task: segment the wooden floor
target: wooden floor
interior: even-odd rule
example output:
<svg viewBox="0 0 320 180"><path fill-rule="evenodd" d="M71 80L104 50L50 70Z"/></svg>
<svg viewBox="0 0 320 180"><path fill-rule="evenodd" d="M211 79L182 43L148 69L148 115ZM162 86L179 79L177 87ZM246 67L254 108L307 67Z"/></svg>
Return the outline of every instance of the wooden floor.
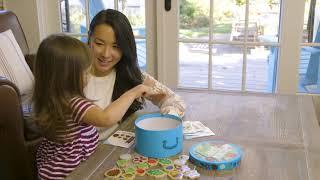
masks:
<svg viewBox="0 0 320 180"><path fill-rule="evenodd" d="M222 65L217 61L213 63L212 81L212 85L213 89L230 90L241 90L242 78L242 73L243 69L242 62L243 61L235 63L226 65ZM249 59L247 62L246 77L246 88L248 91L267 92L268 90L268 65L267 61L257 61ZM179 85L182 87L193 87L208 88L208 64L196 64L198 65L191 64L187 64L181 63L179 67L180 69L180 74Z"/></svg>
<svg viewBox="0 0 320 180"><path fill-rule="evenodd" d="M246 68L242 68L244 66L242 48L226 45L219 45L213 49L212 64L212 90L230 90L241 91L242 85L242 79L245 79L245 91L264 92L272 92L273 78L274 77L269 74L274 72L275 67L270 62L276 60L276 58L270 54L270 51L263 48L249 49L246 64ZM203 50L204 46L195 45L198 47L190 45L185 47L180 47L179 72L179 86L182 87L208 88L208 51ZM246 73L246 77L241 76ZM247 71L244 74L243 71Z"/></svg>
<svg viewBox="0 0 320 180"><path fill-rule="evenodd" d="M222 45L213 50L214 55L212 59L213 64L212 67L212 90L226 90L241 91L242 87L243 63L242 49L226 45ZM277 69L276 70L277 56L273 51L266 49L249 49L247 58L245 72L246 70L245 84L244 91L257 92L272 93L274 89ZM180 47L179 72L179 82L178 86L182 88L199 88L208 89L208 46L205 44L192 44L186 47ZM299 70L299 75L300 79L299 83L298 92L309 93L308 89L301 85L307 70L311 52L305 51L301 51ZM146 52L145 41L137 41L137 50L139 63L142 69L146 70ZM318 91L314 89L312 93L320 93L320 87Z"/></svg>

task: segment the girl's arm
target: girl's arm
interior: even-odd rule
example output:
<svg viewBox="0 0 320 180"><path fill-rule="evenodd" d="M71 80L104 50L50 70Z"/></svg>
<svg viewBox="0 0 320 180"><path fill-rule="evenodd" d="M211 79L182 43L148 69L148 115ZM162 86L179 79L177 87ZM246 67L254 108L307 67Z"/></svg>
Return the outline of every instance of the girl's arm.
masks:
<svg viewBox="0 0 320 180"><path fill-rule="evenodd" d="M111 126L120 121L130 106L136 98L139 98L145 95L149 96L153 93L152 89L149 87L141 84L133 88L126 92L116 100L104 109L102 109L97 106L92 107L86 111L86 112L83 117L82 122L84 122L88 124L100 127L106 127Z"/></svg>
<svg viewBox="0 0 320 180"><path fill-rule="evenodd" d="M159 107L161 113L168 114L178 115L179 117L183 117L185 112L186 106L181 97L176 94L170 89L156 80L151 76L144 72L143 71L144 80L143 84L148 86L152 88L155 91L163 95L154 95L148 96L145 98L151 101L151 102Z"/></svg>

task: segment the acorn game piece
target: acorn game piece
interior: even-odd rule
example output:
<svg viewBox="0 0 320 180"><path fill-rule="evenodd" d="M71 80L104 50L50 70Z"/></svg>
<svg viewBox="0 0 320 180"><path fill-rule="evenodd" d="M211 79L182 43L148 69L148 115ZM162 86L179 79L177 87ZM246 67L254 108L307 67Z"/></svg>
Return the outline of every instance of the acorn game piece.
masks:
<svg viewBox="0 0 320 180"><path fill-rule="evenodd" d="M165 166L172 165L173 164L172 160L171 160L167 158L163 158L158 160L160 161L158 162L161 166Z"/></svg>
<svg viewBox="0 0 320 180"><path fill-rule="evenodd" d="M117 168L113 168L108 170L104 173L104 176L108 179L116 179L120 177L122 173L121 169Z"/></svg>
<svg viewBox="0 0 320 180"><path fill-rule="evenodd" d="M128 160L120 159L121 160L117 160L116 163L119 168L123 168L128 166L129 161Z"/></svg>
<svg viewBox="0 0 320 180"><path fill-rule="evenodd" d="M168 174L169 178L173 180L179 180L183 179L183 173L180 172L176 170L172 171L171 170Z"/></svg>
<svg viewBox="0 0 320 180"><path fill-rule="evenodd" d="M163 178L166 176L166 173L163 171L159 169L151 169L153 170L148 170L147 173L148 176L158 179Z"/></svg>
<svg viewBox="0 0 320 180"><path fill-rule="evenodd" d="M163 168L165 172L175 171L173 170L175 170L174 165L167 165L169 166L164 166Z"/></svg>
<svg viewBox="0 0 320 180"><path fill-rule="evenodd" d="M140 163L136 164L137 169L144 169L145 170L149 168L149 167L148 163L144 162L142 163Z"/></svg>
<svg viewBox="0 0 320 180"><path fill-rule="evenodd" d="M129 166L131 167L124 168L124 172L127 173L136 174L136 167L132 166Z"/></svg>
<svg viewBox="0 0 320 180"><path fill-rule="evenodd" d="M132 159L133 163L138 164L136 163L141 163L149 161L148 160L148 158L143 156L137 155L139 156L136 156Z"/></svg>
<svg viewBox="0 0 320 180"><path fill-rule="evenodd" d="M134 180L135 176L135 174L131 173L124 173L123 175L122 173L122 178L125 180Z"/></svg>
<svg viewBox="0 0 320 180"><path fill-rule="evenodd" d="M186 164L186 161L182 159L176 159L175 161L174 159L174 164L176 167L180 167Z"/></svg>
<svg viewBox="0 0 320 180"><path fill-rule="evenodd" d="M149 158L147 162L151 168L152 167L159 165L158 164L158 160L153 158Z"/></svg>
<svg viewBox="0 0 320 180"><path fill-rule="evenodd" d="M128 161L132 159L132 156L129 154L121 154L120 157L120 159L124 160L128 160Z"/></svg>
<svg viewBox="0 0 320 180"><path fill-rule="evenodd" d="M146 170L142 169L136 169L136 175L139 176L144 176L146 172Z"/></svg>
<svg viewBox="0 0 320 180"><path fill-rule="evenodd" d="M200 174L196 171L198 170L190 170L192 171L188 171L184 173L184 176L188 179L195 179L200 178Z"/></svg>

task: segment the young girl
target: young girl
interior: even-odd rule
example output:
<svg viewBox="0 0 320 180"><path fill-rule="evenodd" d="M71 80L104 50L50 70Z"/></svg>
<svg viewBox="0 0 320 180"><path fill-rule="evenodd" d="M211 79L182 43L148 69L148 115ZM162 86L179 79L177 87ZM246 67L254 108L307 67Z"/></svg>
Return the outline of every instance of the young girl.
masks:
<svg viewBox="0 0 320 180"><path fill-rule="evenodd" d="M35 77L34 102L36 121L43 131L44 138L39 147L37 153L37 160L38 174L40 179L63 179L73 170L78 166L81 161L85 160L93 153L97 146L98 138L98 134L95 126L109 127L121 120L123 116L135 99L144 96L152 96L153 92L150 87L140 84L132 88L123 94L106 108L102 109L95 105L89 100L85 98L83 91L86 82L84 73L90 62L90 58L88 50L85 44L76 39L62 35L53 35L43 40L40 45L37 53L35 67Z"/></svg>
<svg viewBox="0 0 320 180"><path fill-rule="evenodd" d="M132 28L126 16L120 12L110 9L101 11L92 19L88 35L89 39L88 44L93 55L91 67L90 66L88 77L88 85L86 86L84 91L87 97L97 101L93 102L99 106L99 107L104 108L121 96L125 92L138 84L142 83L157 90L166 96L154 96L146 98L159 107L162 113L168 113L183 117L185 110L185 105L181 98L168 88L146 73L142 73L139 68L138 63L136 45L133 33ZM125 114L125 118L138 110L142 108L142 104L138 101L134 101ZM110 128L99 128L100 140L105 139L115 129L117 125Z"/></svg>

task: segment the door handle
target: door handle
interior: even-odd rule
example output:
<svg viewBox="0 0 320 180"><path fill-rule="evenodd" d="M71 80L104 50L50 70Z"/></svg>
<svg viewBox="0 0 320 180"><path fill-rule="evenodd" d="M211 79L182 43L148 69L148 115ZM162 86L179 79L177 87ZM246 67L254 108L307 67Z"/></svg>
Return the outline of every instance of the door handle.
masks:
<svg viewBox="0 0 320 180"><path fill-rule="evenodd" d="M165 9L166 11L170 11L171 9L171 0L165 0Z"/></svg>

